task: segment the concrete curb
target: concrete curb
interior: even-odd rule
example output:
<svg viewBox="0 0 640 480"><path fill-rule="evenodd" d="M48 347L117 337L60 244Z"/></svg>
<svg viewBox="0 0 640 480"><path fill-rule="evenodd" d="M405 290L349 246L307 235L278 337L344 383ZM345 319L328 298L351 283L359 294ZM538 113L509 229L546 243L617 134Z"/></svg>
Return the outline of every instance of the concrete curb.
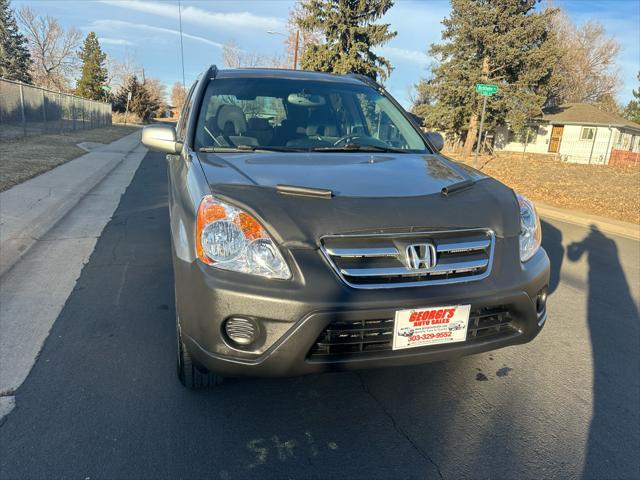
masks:
<svg viewBox="0 0 640 480"><path fill-rule="evenodd" d="M138 131L94 150L49 171L0 193L0 242L2 246L0 250L0 277L10 270L28 251L35 243L64 217L79 201L99 183L139 145L141 133Z"/></svg>
<svg viewBox="0 0 640 480"><path fill-rule="evenodd" d="M628 238L633 240L640 241L640 225L635 224L584 213L573 210L562 209L537 202L535 204L541 217L557 220L585 227L594 225L600 230L604 232Z"/></svg>

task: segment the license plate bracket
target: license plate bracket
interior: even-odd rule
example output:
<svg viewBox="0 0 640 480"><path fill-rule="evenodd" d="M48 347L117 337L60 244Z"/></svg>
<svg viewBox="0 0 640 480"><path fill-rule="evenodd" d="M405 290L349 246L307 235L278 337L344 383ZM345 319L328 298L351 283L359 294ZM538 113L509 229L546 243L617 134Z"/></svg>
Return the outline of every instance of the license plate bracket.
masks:
<svg viewBox="0 0 640 480"><path fill-rule="evenodd" d="M442 306L406 309L396 311L395 317L393 339L393 350L403 349L442 344L462 342L466 340L471 305L451 305L449 306Z"/></svg>

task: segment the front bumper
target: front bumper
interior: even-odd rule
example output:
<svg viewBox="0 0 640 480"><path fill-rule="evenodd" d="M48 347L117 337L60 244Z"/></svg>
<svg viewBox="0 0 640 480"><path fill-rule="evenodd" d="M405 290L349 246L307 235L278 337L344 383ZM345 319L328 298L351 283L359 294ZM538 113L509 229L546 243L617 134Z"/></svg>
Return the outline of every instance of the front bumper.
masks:
<svg viewBox="0 0 640 480"><path fill-rule="evenodd" d="M226 376L290 376L328 371L415 364L449 359L531 341L539 333L546 319L546 311L538 312L535 303L537 295L548 286L550 266L543 248L523 266L518 259L496 256L491 275L484 280L450 285L376 290L358 290L347 286L339 280L317 250L299 249L288 252L289 264L293 266L294 278L289 281L270 280L216 269L196 261L191 263L174 258L174 270L176 278L176 306L183 340L194 361L207 369ZM508 308L516 330L505 335L476 339L472 341L395 351L383 351L325 359L310 357L309 353L320 335L335 320L356 320L394 317L396 309L470 303L473 309L500 307ZM259 339L249 348L234 347L223 332L223 321L233 316L253 318L259 326Z"/></svg>

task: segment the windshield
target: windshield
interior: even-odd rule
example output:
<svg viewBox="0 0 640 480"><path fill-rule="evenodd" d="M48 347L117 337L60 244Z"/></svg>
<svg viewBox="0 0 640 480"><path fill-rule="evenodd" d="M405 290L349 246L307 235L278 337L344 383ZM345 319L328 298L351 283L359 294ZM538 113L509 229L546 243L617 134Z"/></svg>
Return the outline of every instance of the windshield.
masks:
<svg viewBox="0 0 640 480"><path fill-rule="evenodd" d="M430 153L421 136L390 100L371 87L361 84L268 78L222 78L211 81L204 96L195 135L195 150L229 151L240 150L314 151L327 152L339 150L350 151L389 151Z"/></svg>

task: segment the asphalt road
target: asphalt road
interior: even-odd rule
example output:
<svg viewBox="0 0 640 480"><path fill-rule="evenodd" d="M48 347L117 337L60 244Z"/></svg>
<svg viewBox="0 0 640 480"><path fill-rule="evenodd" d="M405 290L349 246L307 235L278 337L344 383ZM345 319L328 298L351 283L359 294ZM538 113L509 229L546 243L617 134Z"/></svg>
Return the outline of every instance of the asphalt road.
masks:
<svg viewBox="0 0 640 480"><path fill-rule="evenodd" d="M640 478L640 325L639 317L640 248L637 242L562 223L544 222L544 244L552 259L553 271L548 325L533 343L448 362L420 366L282 379L232 379L216 390L194 392L183 389L176 379L172 273L170 261L165 164L161 154L147 154L58 318L29 377L16 393L16 407L0 428L0 479L75 478L195 478L218 479L267 478L449 478Z"/></svg>

